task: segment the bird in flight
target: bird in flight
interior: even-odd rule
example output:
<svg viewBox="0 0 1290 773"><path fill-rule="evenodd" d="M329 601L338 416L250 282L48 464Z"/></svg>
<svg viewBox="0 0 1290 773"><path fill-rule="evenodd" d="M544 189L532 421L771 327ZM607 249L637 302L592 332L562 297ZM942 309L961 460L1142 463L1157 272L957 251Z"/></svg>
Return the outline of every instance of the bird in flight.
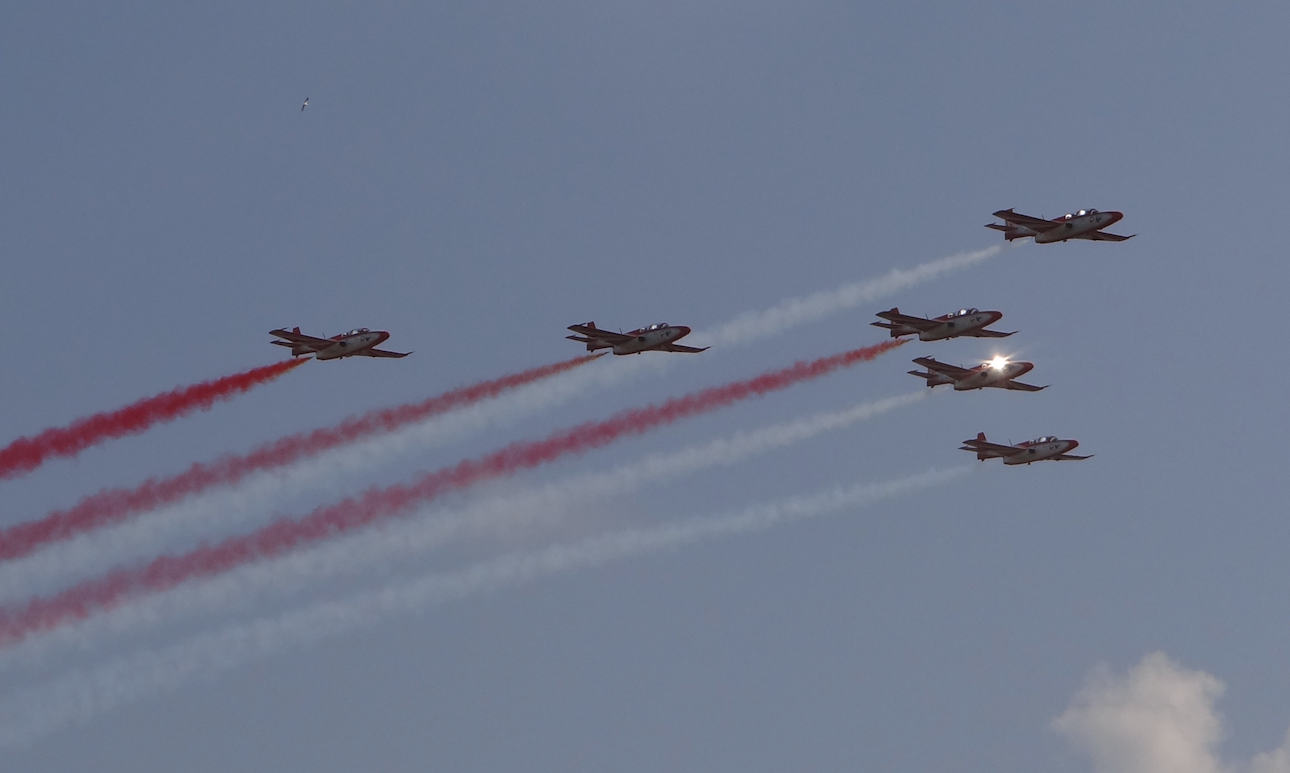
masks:
<svg viewBox="0 0 1290 773"><path fill-rule="evenodd" d="M301 109L301 111L305 111L303 110L308 106L309 102L309 98L307 96L306 98L302 104Z"/></svg>

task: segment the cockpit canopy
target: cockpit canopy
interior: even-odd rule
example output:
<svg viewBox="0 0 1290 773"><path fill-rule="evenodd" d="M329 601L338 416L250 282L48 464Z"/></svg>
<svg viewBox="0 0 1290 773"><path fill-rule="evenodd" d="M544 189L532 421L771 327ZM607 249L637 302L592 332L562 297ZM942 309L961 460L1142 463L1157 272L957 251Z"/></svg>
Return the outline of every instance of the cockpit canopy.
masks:
<svg viewBox="0 0 1290 773"><path fill-rule="evenodd" d="M952 318L965 316L976 313L979 311L975 308L968 308L962 309L950 313L946 316Z"/></svg>
<svg viewBox="0 0 1290 773"><path fill-rule="evenodd" d="M1080 217L1098 213L1096 209L1082 209L1073 214L1069 213L1065 214L1062 219L1066 220L1070 220L1076 217Z"/></svg>
<svg viewBox="0 0 1290 773"><path fill-rule="evenodd" d="M351 336L369 332L369 328L361 328L352 330L344 335Z"/></svg>
<svg viewBox="0 0 1290 773"><path fill-rule="evenodd" d="M666 322L659 322L651 325L644 329L648 331L656 330L666 328L669 326Z"/></svg>
<svg viewBox="0 0 1290 773"><path fill-rule="evenodd" d="M1030 441L1028 445L1039 445L1054 442L1059 439L1055 436L1043 436L1031 441Z"/></svg>

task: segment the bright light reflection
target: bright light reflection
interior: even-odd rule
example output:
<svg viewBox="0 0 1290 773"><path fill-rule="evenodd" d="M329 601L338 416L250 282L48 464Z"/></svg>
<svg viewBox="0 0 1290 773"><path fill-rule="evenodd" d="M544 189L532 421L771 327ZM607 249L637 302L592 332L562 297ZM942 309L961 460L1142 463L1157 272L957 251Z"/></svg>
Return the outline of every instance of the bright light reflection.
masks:
<svg viewBox="0 0 1290 773"><path fill-rule="evenodd" d="M1009 363L1008 359L1002 356L996 356L988 362L988 365L995 370L1003 370L1005 366Z"/></svg>

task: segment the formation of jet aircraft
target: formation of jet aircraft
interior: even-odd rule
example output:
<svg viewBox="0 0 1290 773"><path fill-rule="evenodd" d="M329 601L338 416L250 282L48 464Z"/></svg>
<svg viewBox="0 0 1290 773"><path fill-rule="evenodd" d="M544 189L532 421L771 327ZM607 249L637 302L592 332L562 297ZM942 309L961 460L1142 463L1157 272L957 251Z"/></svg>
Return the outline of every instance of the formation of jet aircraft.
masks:
<svg viewBox="0 0 1290 773"><path fill-rule="evenodd" d="M1073 239L1096 241L1124 241L1133 237L1107 233L1104 229L1124 218L1121 211L1080 210L1052 220L1033 217L1007 209L993 213L1005 223L985 226L1003 233L1006 240L1033 238L1036 243L1064 242ZM1003 317L1003 312L964 308L933 318L906 315L895 308L876 314L882 321L869 323L887 330L892 338L916 335L920 341L946 340L960 337L1001 338L1015 334L988 329ZM925 356L912 360L927 370L908 372L924 380L929 388L949 383L956 392L991 388L1035 392L1046 389L1015 380L1034 368L1034 364L998 356L971 369L950 365ZM606 349L619 356L650 351L697 353L707 350L677 343L692 332L690 327L658 323L624 333L600 329L592 322L568 326L569 339L584 344L588 353ZM293 357L311 355L320 361L354 356L400 358L408 354L375 348L391 336L388 332L359 328L327 339L305 335L297 328L271 330L275 345L290 348ZM1080 443L1076 440L1047 436L1015 445L992 443L980 432L975 439L965 440L961 450L975 451L979 460L1002 458L1007 466L1049 460L1083 460L1091 457L1068 454ZM310 104L307 97L300 110Z"/></svg>
<svg viewBox="0 0 1290 773"><path fill-rule="evenodd" d="M587 352L592 352L602 349L610 349L614 355L638 354L647 351L661 351L685 353L696 353L704 351L709 347L697 348L674 343L690 333L692 328L684 326L673 326L666 323L659 323L625 333L613 332L599 329L593 321L585 324L570 325L567 329L577 334L566 338L585 344Z"/></svg>
<svg viewBox="0 0 1290 773"><path fill-rule="evenodd" d="M382 350L375 347L389 338L390 334L385 331L372 331L367 328L360 328L329 338L320 338L301 334L299 326L290 331L282 329L273 330L270 334L286 340L273 340L273 344L290 348L293 357L312 354L318 360L328 360L354 356L389 358L401 358L410 354Z"/></svg>
<svg viewBox="0 0 1290 773"><path fill-rule="evenodd" d="M1060 439L1054 436L1046 436L1014 445L989 442L984 432L980 432L975 439L964 440L960 450L974 451L980 461L993 458L1002 458L1005 465L1030 464L1037 461L1085 460L1092 457L1068 454L1080 444L1076 439Z"/></svg>
<svg viewBox="0 0 1290 773"><path fill-rule="evenodd" d="M1115 211L1100 212L1094 209L1082 210L1066 214L1059 218L1050 220L1017 213L1012 209L996 211L993 215L1004 220L1004 224L991 223L984 226L1002 232L1006 240L1034 237L1035 243L1065 242L1070 239L1079 239L1097 241L1125 241L1135 235L1123 236L1102 231L1123 218L1123 213Z"/></svg>
<svg viewBox="0 0 1290 773"><path fill-rule="evenodd" d="M966 308L931 319L901 314L898 308L894 307L890 311L880 312L875 315L887 321L869 323L873 326L888 329L892 338L915 334L923 341L943 340L963 336L989 338L1003 338L1014 334L984 329L1003 317L1002 311L980 311L974 308Z"/></svg>

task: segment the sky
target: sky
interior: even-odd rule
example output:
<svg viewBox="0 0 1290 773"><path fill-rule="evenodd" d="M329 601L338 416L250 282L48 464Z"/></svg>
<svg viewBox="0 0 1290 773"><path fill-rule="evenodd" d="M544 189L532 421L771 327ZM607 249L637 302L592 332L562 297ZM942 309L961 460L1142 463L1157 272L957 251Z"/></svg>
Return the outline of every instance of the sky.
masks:
<svg viewBox="0 0 1290 773"><path fill-rule="evenodd" d="M171 389L282 360L267 331L284 326L329 336L359 326L388 331L403 360L311 362L231 400L1 482L0 528L37 519L107 487L127 486L291 434L580 354L566 325L629 329L659 321L691 326L703 354L607 357L524 390L204 495L0 567L4 603L256 527L587 421L883 340L872 313L999 309L1011 339L912 343L843 371L440 498L403 518L133 603L0 651L0 768L18 770L606 770L1172 771L1274 773L1290 770L1284 503L1282 308L1290 278L1279 233L1288 167L1288 8L1278 3L1111 3L557 2L536 3L18 3L0 28L0 239L6 366L0 369L0 444ZM1047 218L1085 207L1122 211L1129 242L999 246L989 213L1006 208ZM905 373L916 355L969 366L1000 353L1031 361L1042 393L929 391ZM1078 438L1087 462L1017 467L978 463L956 446L983 430L991 439ZM967 265L890 286L889 273L968 253ZM814 318L756 326L795 297L820 303ZM829 305L816 293L859 288L863 302Z"/></svg>

